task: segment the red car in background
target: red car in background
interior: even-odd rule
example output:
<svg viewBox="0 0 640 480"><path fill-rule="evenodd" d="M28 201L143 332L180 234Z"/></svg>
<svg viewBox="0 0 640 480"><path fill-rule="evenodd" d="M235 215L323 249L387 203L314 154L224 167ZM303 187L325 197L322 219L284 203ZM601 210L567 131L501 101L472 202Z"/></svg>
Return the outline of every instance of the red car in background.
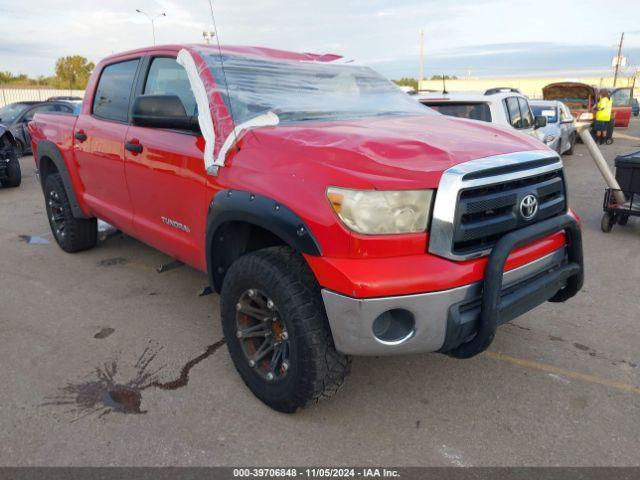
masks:
<svg viewBox="0 0 640 480"><path fill-rule="evenodd" d="M556 100L561 101L570 108L573 115L577 121L589 121L593 120L593 115L592 110L598 99L600 90L608 89L610 93L613 103L613 113L615 120L615 127L628 128L632 111L631 103L633 96L633 89L630 87L604 87L600 88L580 82L559 82L547 85L543 89L543 96L544 100Z"/></svg>

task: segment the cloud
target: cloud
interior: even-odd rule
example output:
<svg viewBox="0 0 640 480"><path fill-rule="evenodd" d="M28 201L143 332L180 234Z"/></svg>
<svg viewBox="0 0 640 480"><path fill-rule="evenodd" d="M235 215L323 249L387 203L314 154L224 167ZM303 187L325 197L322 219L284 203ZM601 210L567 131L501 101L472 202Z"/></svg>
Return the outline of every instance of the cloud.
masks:
<svg viewBox="0 0 640 480"><path fill-rule="evenodd" d="M531 45L558 60L553 54L553 45L569 43L575 46L587 44L613 49L621 30L637 31L637 20L640 16L640 3L626 0L610 0L607 4L607 21L602 23L594 12L601 8L600 0L582 0L579 9L573 3L554 0L501 0L444 2L433 0L266 0L213 0L220 40L224 43L259 45L302 51L334 52L365 62L394 62L396 71L416 74L420 29L424 30L427 64L436 68L464 68L475 65L479 68L491 68L489 59L508 58L512 64L526 69L530 58L539 66L539 55ZM136 7L151 13L167 13L155 23L158 43L194 43L202 41L202 31L210 29L211 19L207 0L111 0L107 2L95 0L24 0L20 2L0 0L0 51L3 55L1 68L33 74L51 74L57 57L80 53L95 62L112 53L151 44L151 25L145 17L135 12ZM575 51L584 66L594 64L588 51ZM628 44L632 49L640 44L640 35L629 34ZM610 61L599 56L598 60L605 69Z"/></svg>
<svg viewBox="0 0 640 480"><path fill-rule="evenodd" d="M555 76L611 75L610 61L615 49L596 45L575 45L547 42L529 43L499 44L482 45L466 48L459 48L437 52L426 57L425 68L427 76L444 73L462 76L538 76L542 75ZM419 57L415 55L372 62L372 66L392 78L417 75ZM638 65L640 60L640 48L630 47L624 51L632 65ZM622 73L627 76L633 72L633 67L625 69Z"/></svg>

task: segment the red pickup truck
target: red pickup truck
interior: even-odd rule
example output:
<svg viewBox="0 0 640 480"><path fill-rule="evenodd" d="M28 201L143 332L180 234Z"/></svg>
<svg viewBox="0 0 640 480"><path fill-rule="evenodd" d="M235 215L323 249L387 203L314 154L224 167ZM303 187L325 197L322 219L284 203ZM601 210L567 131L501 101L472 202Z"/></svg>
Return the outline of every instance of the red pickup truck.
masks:
<svg viewBox="0 0 640 480"><path fill-rule="evenodd" d="M543 88L543 98L546 100L559 100L566 104L577 121L593 121L593 110L600 95L601 90L608 90L610 94L613 105L612 114L615 121L615 127L628 128L632 114L633 87L620 87L616 88L606 87L599 87L577 82L560 82L547 85Z"/></svg>
<svg viewBox="0 0 640 480"><path fill-rule="evenodd" d="M152 47L111 56L98 64L90 80L80 115L37 114L29 126L48 217L56 240L64 251L75 252L96 246L96 219L100 218L136 238L208 274L211 287L221 295L222 326L231 358L247 386L264 402L278 411L290 412L337 391L349 370L350 356L440 352L459 358L469 358L489 348L498 326L548 300L562 302L579 292L583 282L581 232L575 215L569 210L561 158L532 138L494 125L442 116L416 102L374 71L331 55L301 54L261 48L176 45Z"/></svg>

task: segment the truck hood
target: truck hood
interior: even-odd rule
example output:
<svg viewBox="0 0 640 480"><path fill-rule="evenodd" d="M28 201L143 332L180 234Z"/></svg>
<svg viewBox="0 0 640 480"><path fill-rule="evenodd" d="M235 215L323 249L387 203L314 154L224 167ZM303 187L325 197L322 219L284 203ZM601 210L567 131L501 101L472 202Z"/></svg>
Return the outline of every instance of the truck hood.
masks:
<svg viewBox="0 0 640 480"><path fill-rule="evenodd" d="M256 129L251 132L260 141L278 141L281 145L279 151L285 151L307 161L313 161L343 171L349 170L361 176L368 175L370 180L376 177L437 182L442 172L453 165L488 156L531 150L547 150L545 146L534 138L511 129L483 122L460 119L437 114L421 116L390 116L338 122L311 122Z"/></svg>
<svg viewBox="0 0 640 480"><path fill-rule="evenodd" d="M560 82L547 85L543 89L543 98L546 100L554 100L571 98L582 99L587 99L590 97L594 97L596 93L594 88L591 86L586 84L575 82Z"/></svg>

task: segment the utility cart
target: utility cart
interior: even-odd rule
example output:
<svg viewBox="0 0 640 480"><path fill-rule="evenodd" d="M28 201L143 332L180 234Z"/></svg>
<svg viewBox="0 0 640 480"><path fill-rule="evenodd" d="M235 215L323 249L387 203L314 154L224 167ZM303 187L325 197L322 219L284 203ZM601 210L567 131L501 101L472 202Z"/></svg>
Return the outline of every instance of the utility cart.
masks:
<svg viewBox="0 0 640 480"><path fill-rule="evenodd" d="M640 216L640 151L632 153L617 156L615 160L616 174L616 179L621 189L606 188L605 193L603 206L604 212L601 223L601 228L603 232L609 233L615 224L626 225L631 216ZM624 201L620 201L623 196Z"/></svg>

